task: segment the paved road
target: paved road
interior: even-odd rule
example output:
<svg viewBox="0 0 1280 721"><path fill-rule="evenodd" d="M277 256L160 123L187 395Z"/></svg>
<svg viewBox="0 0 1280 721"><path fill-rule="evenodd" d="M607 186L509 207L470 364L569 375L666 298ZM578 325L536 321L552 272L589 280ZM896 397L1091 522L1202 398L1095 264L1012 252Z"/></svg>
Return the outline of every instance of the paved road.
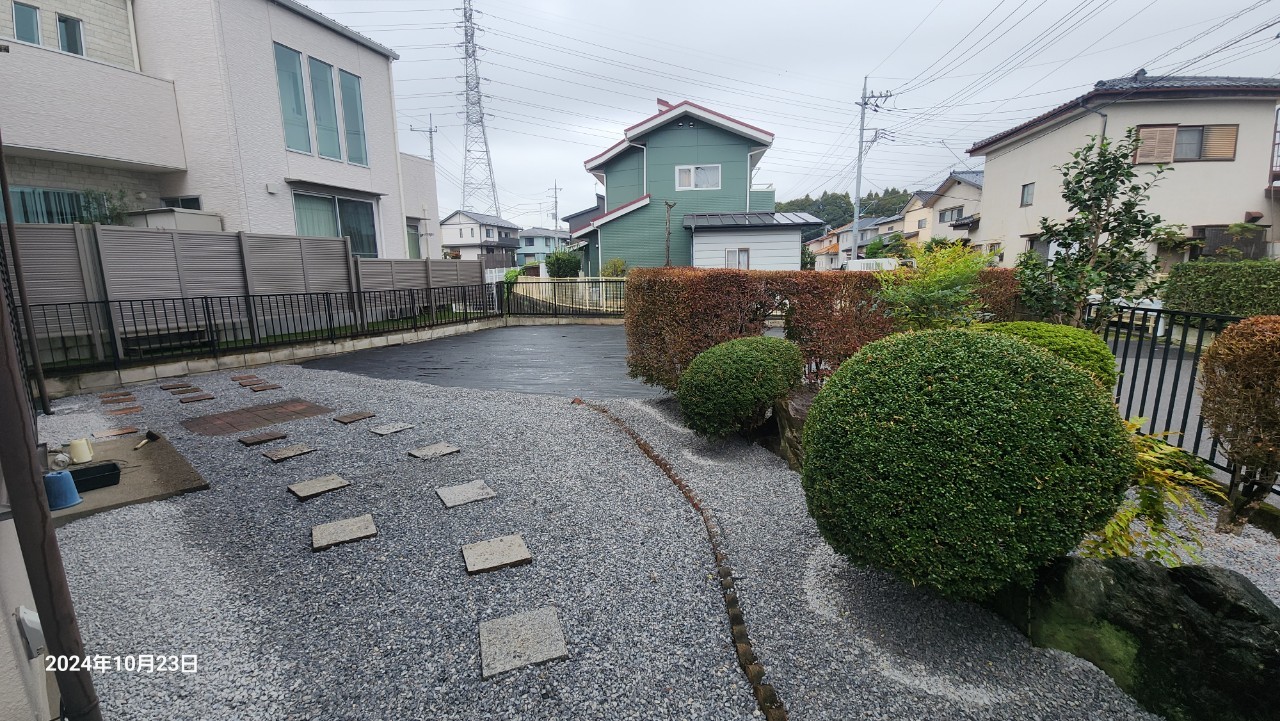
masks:
<svg viewBox="0 0 1280 721"><path fill-rule="evenodd" d="M662 396L664 392L627 376L625 332L622 326L566 326L530 326L492 329L414 344L361 351L307 362L305 367L344 371L377 378L414 380L445 386L588 398L652 398Z"/></svg>

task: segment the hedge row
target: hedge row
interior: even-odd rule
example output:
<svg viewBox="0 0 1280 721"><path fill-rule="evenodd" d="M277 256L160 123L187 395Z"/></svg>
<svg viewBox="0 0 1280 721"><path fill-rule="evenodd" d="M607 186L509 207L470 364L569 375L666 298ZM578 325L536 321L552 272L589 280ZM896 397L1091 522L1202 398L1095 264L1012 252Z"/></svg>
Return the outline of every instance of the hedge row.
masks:
<svg viewBox="0 0 1280 721"><path fill-rule="evenodd" d="M1272 260L1230 262L1198 261L1178 264L1172 268L1163 293L1164 306L1173 310L1230 315L1243 317L1280 314L1280 262Z"/></svg>
<svg viewBox="0 0 1280 721"><path fill-rule="evenodd" d="M786 325L786 336L800 347L806 363L806 382L819 383L865 344L895 332L894 323L874 305L874 297L879 285L873 272L749 271L683 268L637 268L628 275L625 317L630 375L675 391L682 372L699 353L731 339L762 334L766 317L782 312ZM1011 320L1019 291L1011 269L989 269L983 272L979 295L997 320Z"/></svg>

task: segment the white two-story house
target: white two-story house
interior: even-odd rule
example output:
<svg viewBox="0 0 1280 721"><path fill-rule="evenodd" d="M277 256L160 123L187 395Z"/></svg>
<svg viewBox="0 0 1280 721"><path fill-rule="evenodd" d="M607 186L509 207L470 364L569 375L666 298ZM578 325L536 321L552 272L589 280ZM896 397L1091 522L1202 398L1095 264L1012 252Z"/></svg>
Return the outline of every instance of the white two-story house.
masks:
<svg viewBox="0 0 1280 721"><path fill-rule="evenodd" d="M487 260L491 262L485 267L506 267L515 265L515 251L519 244L518 236L520 229L518 225L497 216L466 210L460 210L452 213L441 221L442 246L445 256L465 260ZM498 263L498 259L505 259L505 265Z"/></svg>
<svg viewBox="0 0 1280 721"><path fill-rule="evenodd" d="M1280 80L1271 78L1217 77L1157 77L1141 72L1132 77L1101 81L1088 93L1020 125L974 144L967 152L985 159L981 220L971 244L1004 250L1002 265L1013 266L1019 254L1035 245L1041 217L1064 219L1068 209L1061 195L1061 175L1057 167L1070 159L1071 152L1087 144L1089 136L1104 135L1115 139L1136 126L1143 143L1133 162L1150 170L1163 163L1169 168L1152 192L1146 209L1160 215L1165 224L1185 224L1189 236L1205 239L1205 253L1224 241L1227 225L1250 222L1264 228L1254 250L1274 256L1277 183L1280 179L1280 157L1277 153L1277 104L1280 100Z"/></svg>

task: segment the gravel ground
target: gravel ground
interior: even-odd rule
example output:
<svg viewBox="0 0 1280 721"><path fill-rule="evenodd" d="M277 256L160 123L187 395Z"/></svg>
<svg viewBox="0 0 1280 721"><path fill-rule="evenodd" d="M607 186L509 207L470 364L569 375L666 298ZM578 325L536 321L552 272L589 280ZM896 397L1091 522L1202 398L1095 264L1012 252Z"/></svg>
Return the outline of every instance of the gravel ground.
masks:
<svg viewBox="0 0 1280 721"><path fill-rule="evenodd" d="M701 441L680 425L673 401L650 402L618 400L609 407L665 456L713 509L723 529L753 644L793 719L1090 719L1159 719L1141 709L1099 669L1066 653L1034 647L1012 626L976 605L943 601L879 571L851 566L824 543L807 513L799 476L767 450L736 439L714 444Z"/></svg>
<svg viewBox="0 0 1280 721"><path fill-rule="evenodd" d="M91 516L58 531L89 654L198 654L199 673L95 673L106 718L293 719L743 719L756 717L755 704L728 643L728 627L701 521L666 478L602 415L557 398L441 387L274 365L256 371L285 390L253 395L219 372L192 379L218 398L185 406L153 384L134 389L145 412L117 420L161 430L210 482L208 491ZM481 681L477 623L550 604L559 609L570 658ZM345 427L324 416L282 424L290 438L250 450L228 437L194 435L178 425L179 419L295 397L330 406L338 413L369 409L379 417ZM473 577L464 574L462 544L520 532L534 555L534 564ZM312 554L309 548L311 525L372 512L380 532L376 538ZM105 425L92 397L58 401L59 415L41 422L45 436L63 440ZM499 497L446 512L432 489L483 478ZM285 492L286 484L330 473L345 476L353 486L301 504ZM439 440L460 446L462 453L431 461L409 458L405 451ZM273 466L260 451L301 441L319 451ZM398 421L417 423L413 430L379 439L368 427Z"/></svg>

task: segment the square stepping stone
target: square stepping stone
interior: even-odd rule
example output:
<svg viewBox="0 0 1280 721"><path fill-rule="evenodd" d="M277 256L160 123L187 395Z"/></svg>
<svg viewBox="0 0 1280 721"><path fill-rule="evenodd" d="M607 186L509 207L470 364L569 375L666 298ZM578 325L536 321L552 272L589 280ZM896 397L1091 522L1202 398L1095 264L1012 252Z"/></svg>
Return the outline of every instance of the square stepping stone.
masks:
<svg viewBox="0 0 1280 721"><path fill-rule="evenodd" d="M252 378L254 379L240 380L238 384L242 387L250 387L265 384L269 382L264 379Z"/></svg>
<svg viewBox="0 0 1280 721"><path fill-rule="evenodd" d="M264 451L262 455L275 463L279 463L292 458L314 452L314 449L304 444L296 444L290 446Z"/></svg>
<svg viewBox="0 0 1280 721"><path fill-rule="evenodd" d="M286 489L300 500L304 501L319 495L351 485L348 481L335 474L331 474L290 485Z"/></svg>
<svg viewBox="0 0 1280 721"><path fill-rule="evenodd" d="M136 398L132 395L126 395L124 396L116 397L102 400L101 403L105 405L128 403L136 403Z"/></svg>
<svg viewBox="0 0 1280 721"><path fill-rule="evenodd" d="M414 424L400 423L394 423L375 427L369 430L380 436L384 436L404 431L413 428Z"/></svg>
<svg viewBox="0 0 1280 721"><path fill-rule="evenodd" d="M253 374L246 374L242 375L231 376L230 380L235 381L243 381L257 378L257 376Z"/></svg>
<svg viewBox="0 0 1280 721"><path fill-rule="evenodd" d="M501 673L527 666L567 657L567 650L562 628L555 607L547 606L530 611L481 622L479 627L482 667L482 678L489 679Z"/></svg>
<svg viewBox="0 0 1280 721"><path fill-rule="evenodd" d="M185 395L180 398L180 402L184 404L214 399L214 395L207 393L201 393L197 394Z"/></svg>
<svg viewBox="0 0 1280 721"><path fill-rule="evenodd" d="M121 391L117 392L112 392L100 394L98 397L101 399L110 399L114 398L127 397L132 395L132 391Z"/></svg>
<svg viewBox="0 0 1280 721"><path fill-rule="evenodd" d="M408 451L408 454L419 459L428 459L458 453L460 449L443 442L438 442L433 444Z"/></svg>
<svg viewBox="0 0 1280 721"><path fill-rule="evenodd" d="M282 432L271 431L238 438L238 441L246 447L250 447L281 439L287 438L287 434Z"/></svg>
<svg viewBox="0 0 1280 721"><path fill-rule="evenodd" d="M368 514L362 516L340 520L312 527L312 551L320 551L338 545L373 537L377 535L377 531L372 515Z"/></svg>
<svg viewBox="0 0 1280 721"><path fill-rule="evenodd" d="M278 389L282 388L282 386L275 384L261 384L248 387L254 392L259 392Z"/></svg>
<svg viewBox="0 0 1280 721"><path fill-rule="evenodd" d="M139 406L130 406L106 411L106 415L116 416L134 414L141 412L143 407Z"/></svg>
<svg viewBox="0 0 1280 721"><path fill-rule="evenodd" d="M437 493L446 508L450 508L496 497L496 492L482 481L478 480L461 485L438 488Z"/></svg>
<svg viewBox="0 0 1280 721"><path fill-rule="evenodd" d="M377 415L376 414L368 411L359 411L351 413L333 418L333 420L342 424L347 425L362 420L374 417Z"/></svg>
<svg viewBox="0 0 1280 721"><path fill-rule="evenodd" d="M532 563L532 556L521 536L517 534L487 540L463 546L461 550L468 575L474 575Z"/></svg>
<svg viewBox="0 0 1280 721"><path fill-rule="evenodd" d="M191 387L191 384L183 382L184 383L174 383L161 385L158 387L162 390L173 390L181 388Z"/></svg>
<svg viewBox="0 0 1280 721"><path fill-rule="evenodd" d="M95 432L92 434L94 438L108 438L131 434L139 432L137 427L126 427Z"/></svg>

